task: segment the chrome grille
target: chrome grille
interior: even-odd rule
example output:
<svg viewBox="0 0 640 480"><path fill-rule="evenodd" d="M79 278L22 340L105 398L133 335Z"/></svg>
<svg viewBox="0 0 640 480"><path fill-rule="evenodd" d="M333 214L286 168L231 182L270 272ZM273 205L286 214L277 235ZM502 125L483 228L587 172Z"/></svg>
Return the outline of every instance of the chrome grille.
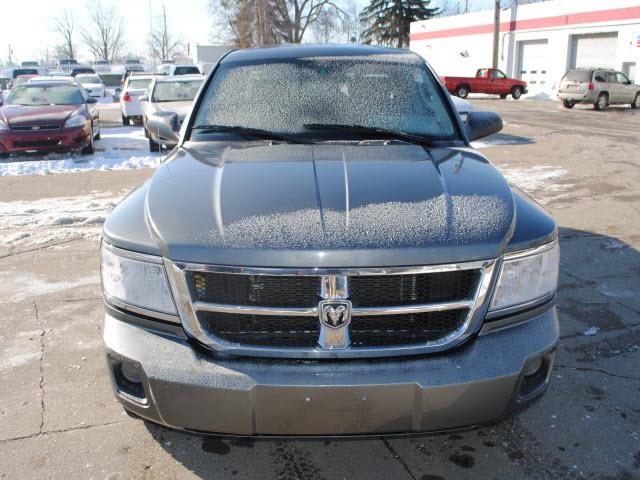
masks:
<svg viewBox="0 0 640 480"><path fill-rule="evenodd" d="M167 270L186 332L210 348L232 354L276 357L307 358L405 355L441 351L459 344L478 330L482 319L495 265L493 260L440 266L354 269L275 269L234 267L176 263L166 260ZM325 312L327 302L336 306L346 304L349 319L343 324L331 325Z"/></svg>
<svg viewBox="0 0 640 480"><path fill-rule="evenodd" d="M11 126L11 131L18 131L39 132L46 131L59 130L61 126L57 125L29 125L27 126Z"/></svg>

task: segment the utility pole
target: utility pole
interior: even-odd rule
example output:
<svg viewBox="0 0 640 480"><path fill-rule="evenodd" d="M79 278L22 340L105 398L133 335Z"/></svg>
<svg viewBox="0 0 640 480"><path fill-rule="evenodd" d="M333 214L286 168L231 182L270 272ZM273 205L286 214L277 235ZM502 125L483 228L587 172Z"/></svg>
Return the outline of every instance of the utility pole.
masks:
<svg viewBox="0 0 640 480"><path fill-rule="evenodd" d="M499 46L500 24L500 0L495 0L494 9L494 21L493 44L492 68L498 68Z"/></svg>
<svg viewBox="0 0 640 480"><path fill-rule="evenodd" d="M12 65L12 51L11 44L9 44L8 47L8 65Z"/></svg>
<svg viewBox="0 0 640 480"><path fill-rule="evenodd" d="M468 13L469 0L465 0L465 7L464 12L465 14Z"/></svg>

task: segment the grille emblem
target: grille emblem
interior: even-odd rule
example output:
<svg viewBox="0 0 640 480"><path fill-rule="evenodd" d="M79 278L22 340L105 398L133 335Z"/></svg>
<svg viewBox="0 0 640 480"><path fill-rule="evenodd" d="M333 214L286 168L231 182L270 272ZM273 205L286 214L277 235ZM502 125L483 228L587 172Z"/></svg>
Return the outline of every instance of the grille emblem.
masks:
<svg viewBox="0 0 640 480"><path fill-rule="evenodd" d="M320 302L320 321L322 325L328 328L336 330L337 329L341 329L347 326L351 319L351 302L345 300L343 301L329 300Z"/></svg>
<svg viewBox="0 0 640 480"><path fill-rule="evenodd" d="M38 126L32 126L31 129L34 130L38 130L41 128Z"/></svg>

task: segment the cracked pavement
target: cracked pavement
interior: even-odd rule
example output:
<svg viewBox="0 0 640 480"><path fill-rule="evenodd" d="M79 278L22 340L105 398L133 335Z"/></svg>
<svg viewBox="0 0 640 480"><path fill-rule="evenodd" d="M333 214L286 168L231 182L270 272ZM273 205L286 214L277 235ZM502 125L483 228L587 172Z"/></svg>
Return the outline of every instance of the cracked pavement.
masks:
<svg viewBox="0 0 640 480"><path fill-rule="evenodd" d="M613 108L601 114L579 106L566 111L555 102L472 100L477 110L497 110L506 122L498 144L481 151L500 168L518 172L518 178L533 179L538 165L567 171L547 184L528 180L526 189L554 215L560 228L562 256L559 301L561 338L549 391L537 404L517 417L490 426L435 436L298 440L201 437L172 431L126 417L111 392L101 345L102 309L98 272L97 241L79 238L17 248L0 247L0 479L51 478L115 479L140 478L415 479L419 480L519 478L548 479L567 478L640 479L640 167L640 117L626 108ZM152 175L151 169L0 178L0 200L4 202L130 189Z"/></svg>

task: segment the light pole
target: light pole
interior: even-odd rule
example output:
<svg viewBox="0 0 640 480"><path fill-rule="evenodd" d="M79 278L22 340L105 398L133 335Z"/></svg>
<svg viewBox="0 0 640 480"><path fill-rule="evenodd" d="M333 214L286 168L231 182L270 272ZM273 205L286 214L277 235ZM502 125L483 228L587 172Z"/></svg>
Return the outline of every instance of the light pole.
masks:
<svg viewBox="0 0 640 480"><path fill-rule="evenodd" d="M499 45L500 23L500 0L495 0L494 9L494 20L493 43L492 68L498 68Z"/></svg>

